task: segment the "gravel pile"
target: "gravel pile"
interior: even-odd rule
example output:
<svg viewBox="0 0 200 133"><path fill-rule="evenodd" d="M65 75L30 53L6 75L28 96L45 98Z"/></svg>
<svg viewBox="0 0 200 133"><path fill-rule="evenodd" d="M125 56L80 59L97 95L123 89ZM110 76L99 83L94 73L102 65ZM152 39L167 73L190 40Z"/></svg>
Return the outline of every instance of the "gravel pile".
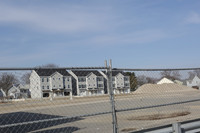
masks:
<svg viewBox="0 0 200 133"><path fill-rule="evenodd" d="M182 85L171 83L166 83L164 84L147 84L143 85L136 90L135 92L138 93L157 93L170 92L185 91L199 91L192 88Z"/></svg>

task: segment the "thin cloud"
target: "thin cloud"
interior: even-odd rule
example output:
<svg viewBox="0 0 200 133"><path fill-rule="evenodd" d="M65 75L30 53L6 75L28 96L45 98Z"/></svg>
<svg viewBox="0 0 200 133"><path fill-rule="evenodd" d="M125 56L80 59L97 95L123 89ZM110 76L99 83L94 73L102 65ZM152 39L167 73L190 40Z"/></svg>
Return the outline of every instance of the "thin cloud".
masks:
<svg viewBox="0 0 200 133"><path fill-rule="evenodd" d="M193 12L186 18L185 22L189 24L200 24L200 14L196 13L197 12Z"/></svg>
<svg viewBox="0 0 200 133"><path fill-rule="evenodd" d="M109 27L110 26L106 23L109 19L113 19L112 18L111 16L106 16L104 12L104 10L98 11L101 9L97 9L92 12L88 9L85 8L87 7L75 6L67 6L63 7L60 9L54 9L41 7L37 9L33 7L29 9L25 7L19 7L15 6L3 5L1 3L0 8L0 23L4 23L8 24L10 23L16 25L22 25L34 30L53 32L69 32L67 33L86 31L93 31L105 29Z"/></svg>
<svg viewBox="0 0 200 133"><path fill-rule="evenodd" d="M91 38L91 42L95 43L106 44L138 44L149 43L157 41L167 37L166 33L160 30L155 30L155 29L153 30L143 30L129 33L123 34L107 35L102 36L98 36L92 39Z"/></svg>

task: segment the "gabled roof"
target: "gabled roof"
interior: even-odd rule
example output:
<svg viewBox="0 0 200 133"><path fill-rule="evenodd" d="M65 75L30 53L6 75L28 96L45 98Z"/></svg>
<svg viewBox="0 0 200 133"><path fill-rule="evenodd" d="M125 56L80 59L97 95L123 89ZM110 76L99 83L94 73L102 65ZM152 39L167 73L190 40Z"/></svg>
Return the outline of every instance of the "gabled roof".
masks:
<svg viewBox="0 0 200 133"><path fill-rule="evenodd" d="M96 75L97 76L102 76L100 73L100 72L93 70L77 70L73 71L72 69L72 72L77 76L87 76L92 73Z"/></svg>
<svg viewBox="0 0 200 133"><path fill-rule="evenodd" d="M56 69L44 69L40 68L42 69L35 69L36 73L40 76L50 76L56 72L57 72L63 75L64 76L72 76L65 70L67 69L58 69L60 68Z"/></svg>
<svg viewBox="0 0 200 133"><path fill-rule="evenodd" d="M159 81L156 83L158 84L171 83L175 83L173 81L169 79L164 77L165 78L163 78Z"/></svg>
<svg viewBox="0 0 200 133"><path fill-rule="evenodd" d="M191 77L187 80L186 79L186 84L188 81L189 84L193 84L192 83L195 78L200 79L197 75L195 75Z"/></svg>
<svg viewBox="0 0 200 133"><path fill-rule="evenodd" d="M200 80L200 79L196 74L193 79L194 81L195 78L199 80Z"/></svg>
<svg viewBox="0 0 200 133"><path fill-rule="evenodd" d="M19 84L11 84L10 86L9 84L8 90L14 87L15 88L17 88L21 85Z"/></svg>
<svg viewBox="0 0 200 133"><path fill-rule="evenodd" d="M192 82L193 81L195 77L200 79L199 76L195 75L193 76L191 76L191 77L187 79L187 81Z"/></svg>
<svg viewBox="0 0 200 133"><path fill-rule="evenodd" d="M112 76L116 76L120 73L125 76L128 76L122 71L112 71ZM104 72L103 70L102 72L106 74L105 70Z"/></svg>

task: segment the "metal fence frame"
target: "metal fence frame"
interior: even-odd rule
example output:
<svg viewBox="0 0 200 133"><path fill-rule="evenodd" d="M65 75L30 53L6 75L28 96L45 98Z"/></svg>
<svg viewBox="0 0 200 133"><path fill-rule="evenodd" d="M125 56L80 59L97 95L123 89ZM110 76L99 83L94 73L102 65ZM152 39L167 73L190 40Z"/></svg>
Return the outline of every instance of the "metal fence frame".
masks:
<svg viewBox="0 0 200 133"><path fill-rule="evenodd" d="M105 67L61 67L57 68L41 67L36 67L30 68L32 67L16 68L0 68L0 71L13 71L28 70L45 69L58 69L75 70L99 70L103 69L106 70L106 74L108 77L108 82L107 80L109 92L111 108L111 111L105 112L100 112L92 114L86 114L77 116L69 117L63 117L48 119L33 121L18 123L4 125L0 125L0 128L6 128L16 126L32 124L45 122L52 121L68 119L71 119L79 117L86 117L99 115L106 114L112 114L112 115L113 133L117 133L117 121L115 105L113 89L112 84L112 63L110 59L109 66L106 65ZM107 62L106 63L107 65Z"/></svg>
<svg viewBox="0 0 200 133"><path fill-rule="evenodd" d="M181 122L179 122L175 123L162 126L158 127L156 127L148 129L137 131L133 133L191 133L200 132L200 119L194 119L196 120L192 120Z"/></svg>
<svg viewBox="0 0 200 133"><path fill-rule="evenodd" d="M115 105L115 99L113 91L112 80L112 71L167 71L186 70L200 70L200 68L187 68L167 69L138 69L118 68L112 68L112 63L110 59L109 63L109 67L107 64L107 60L105 63L105 67L72 67L52 68L41 68L44 69L57 69L76 70L98 70L102 69L106 70L106 73L108 77L107 86L109 90L110 101L111 107L111 111L105 112L100 112L93 114L87 114L78 116L70 117L63 117L34 121L18 123L5 125L0 125L0 128L10 127L14 126L31 124L35 123L39 123L44 122L58 120L73 118L80 117L85 117L98 115L107 114L112 114L112 121L113 129L113 133L117 133L119 132L118 129L117 117L116 113L119 112L126 111L143 109L150 108L165 106L177 104L187 103L191 102L200 101L200 99L198 99L187 101L172 103L165 104L159 105L150 106L138 108L133 108L116 110ZM158 128L160 132L161 131L166 132L171 132L182 133L180 132L184 129L185 131L189 129L200 128L200 123L194 124L194 121L190 122L178 123L173 124L172 128L171 126L170 128L169 125L156 128L151 129L157 131ZM31 70L40 69L41 67L36 67L32 68L0 68L0 71L10 71L27 70ZM151 130L150 128L149 130L139 131L140 132L147 132ZM199 118L198 120L195 120L195 122L200 122ZM160 128L164 127L161 130ZM150 132L154 133L153 131Z"/></svg>

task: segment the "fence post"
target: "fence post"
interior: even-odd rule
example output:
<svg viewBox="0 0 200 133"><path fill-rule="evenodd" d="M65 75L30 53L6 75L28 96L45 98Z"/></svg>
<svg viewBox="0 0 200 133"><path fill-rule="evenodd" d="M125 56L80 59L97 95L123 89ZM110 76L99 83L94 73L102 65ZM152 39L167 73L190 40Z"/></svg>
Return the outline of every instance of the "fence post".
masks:
<svg viewBox="0 0 200 133"><path fill-rule="evenodd" d="M71 89L70 94L70 100L73 100L72 91Z"/></svg>
<svg viewBox="0 0 200 133"><path fill-rule="evenodd" d="M174 133L182 133L181 130L181 124L179 123L174 123L172 124L173 132Z"/></svg>
<svg viewBox="0 0 200 133"><path fill-rule="evenodd" d="M107 83L108 81L108 86L107 87L109 91L111 105L112 107L112 120L113 122L112 121L113 127L113 133L117 133L118 131L117 126L118 128L117 124L117 120L115 106L114 96L112 84L112 63L110 59L109 64L109 66L107 72L108 79Z"/></svg>

